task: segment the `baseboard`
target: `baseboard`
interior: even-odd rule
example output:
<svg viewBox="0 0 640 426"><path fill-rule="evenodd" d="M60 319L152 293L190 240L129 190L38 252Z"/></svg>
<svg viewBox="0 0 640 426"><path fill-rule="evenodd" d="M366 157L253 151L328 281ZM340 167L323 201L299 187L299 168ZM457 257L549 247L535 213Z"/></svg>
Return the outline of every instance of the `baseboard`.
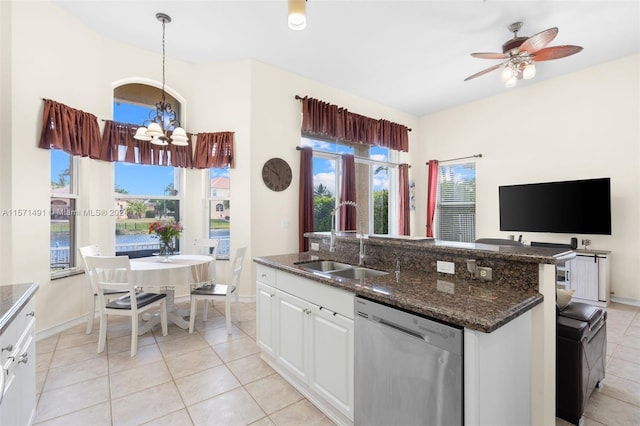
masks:
<svg viewBox="0 0 640 426"><path fill-rule="evenodd" d="M85 314L84 316L67 321L47 329L41 330L36 333L36 341L40 341L58 334L68 329L76 326L82 324L86 327L87 321L87 317Z"/></svg>
<svg viewBox="0 0 640 426"><path fill-rule="evenodd" d="M76 326L82 324L86 326L87 320L86 314L81 317L77 318L56 325L47 329L41 330L36 333L36 341L40 341L58 334L68 329ZM256 303L256 296L240 296L240 303ZM175 297L174 301L175 303L186 302L190 302L190 296L188 295Z"/></svg>
<svg viewBox="0 0 640 426"><path fill-rule="evenodd" d="M333 407L321 397L311 390L306 383L302 381L280 365L275 358L261 351L260 358L266 363L319 410L338 426L353 426L353 421L349 420L346 416Z"/></svg>
<svg viewBox="0 0 640 426"><path fill-rule="evenodd" d="M624 298L619 297L615 296L611 296L611 301L614 302L633 306L640 307L640 300Z"/></svg>

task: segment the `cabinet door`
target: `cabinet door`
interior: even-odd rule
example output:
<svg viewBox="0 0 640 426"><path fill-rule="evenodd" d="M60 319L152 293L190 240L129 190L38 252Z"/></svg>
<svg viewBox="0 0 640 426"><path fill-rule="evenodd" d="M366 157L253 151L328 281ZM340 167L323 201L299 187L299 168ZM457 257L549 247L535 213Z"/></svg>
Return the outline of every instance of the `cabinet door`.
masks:
<svg viewBox="0 0 640 426"><path fill-rule="evenodd" d="M18 315L16 319L11 323L6 331L10 335L15 336L15 331L21 331L19 339L11 338L12 343L8 343L5 335L3 333L2 347L6 348L8 344L12 345L10 356L5 356L0 373L4 375L4 396L0 405L0 425L27 425L32 423L35 416L36 399L35 344L35 320L33 316L33 300ZM9 351L4 350L5 355Z"/></svg>
<svg viewBox="0 0 640 426"><path fill-rule="evenodd" d="M303 300L284 292L276 290L277 316L277 333L278 337L277 342L276 355L279 362L286 366L292 374L296 376L304 382L307 382L307 340L308 334L307 329L309 309L309 304Z"/></svg>
<svg viewBox="0 0 640 426"><path fill-rule="evenodd" d="M353 421L354 336L354 322L350 319L326 309L321 308L315 305L311 305L311 314L309 318L310 336L309 346L309 386L329 401L346 416Z"/></svg>
<svg viewBox="0 0 640 426"><path fill-rule="evenodd" d="M574 297L588 300L597 301L598 299L598 265L597 258L593 256L577 256L570 261L570 284L571 288L575 289Z"/></svg>
<svg viewBox="0 0 640 426"><path fill-rule="evenodd" d="M259 347L266 353L275 357L274 345L275 341L275 329L276 325L275 312L275 289L272 287L257 281L257 295L256 312L257 316L256 327L256 340Z"/></svg>

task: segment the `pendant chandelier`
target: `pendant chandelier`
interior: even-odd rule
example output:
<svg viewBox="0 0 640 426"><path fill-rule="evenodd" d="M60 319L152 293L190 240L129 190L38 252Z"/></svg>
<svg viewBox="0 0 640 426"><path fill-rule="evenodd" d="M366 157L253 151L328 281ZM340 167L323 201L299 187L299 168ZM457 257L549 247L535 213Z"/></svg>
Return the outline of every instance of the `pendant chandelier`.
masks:
<svg viewBox="0 0 640 426"><path fill-rule="evenodd" d="M157 13L156 17L162 24L162 96L161 101L155 104L156 110L149 113L149 120L145 120L142 126L137 129L134 139L146 141L156 145L168 145L170 141L172 145L184 146L188 145L188 138L186 133L176 116L176 112L170 104L165 101L165 24L171 22L171 17L164 13ZM171 136L168 136L167 131L173 129Z"/></svg>

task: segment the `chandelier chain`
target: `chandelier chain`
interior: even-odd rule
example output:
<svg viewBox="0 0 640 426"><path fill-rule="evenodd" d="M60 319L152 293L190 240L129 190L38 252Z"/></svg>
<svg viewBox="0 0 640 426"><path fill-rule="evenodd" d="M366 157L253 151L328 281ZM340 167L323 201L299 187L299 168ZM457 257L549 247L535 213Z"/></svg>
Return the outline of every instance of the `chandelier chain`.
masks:
<svg viewBox="0 0 640 426"><path fill-rule="evenodd" d="M162 18L162 103L164 106L165 102L165 30L166 20Z"/></svg>

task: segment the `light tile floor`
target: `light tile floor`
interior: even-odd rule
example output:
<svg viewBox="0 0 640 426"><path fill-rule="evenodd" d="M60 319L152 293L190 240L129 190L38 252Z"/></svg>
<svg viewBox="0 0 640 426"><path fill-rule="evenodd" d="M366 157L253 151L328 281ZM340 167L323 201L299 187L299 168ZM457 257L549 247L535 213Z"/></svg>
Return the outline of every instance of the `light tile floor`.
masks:
<svg viewBox="0 0 640 426"><path fill-rule="evenodd" d="M198 321L193 335L173 325L165 338L158 329L139 337L139 348L136 358L129 357L130 326L125 318L110 319L107 348L103 354L97 354L97 321L92 334L86 335L84 325L75 327L50 338L37 342L37 382L38 402L35 425L173 425L332 425L331 421L312 405L259 358L259 350L255 343L255 304L241 303L241 322L233 325L233 335L227 335L223 315L216 309L210 309L208 322ZM608 308L607 370L603 388L594 390L585 411L584 425L640 425L640 308L613 303ZM569 424L557 418L556 426L564 426Z"/></svg>
<svg viewBox="0 0 640 426"><path fill-rule="evenodd" d="M168 336L163 337L159 328L139 337L138 354L130 358L130 322L125 318L109 317L107 348L103 354L97 354L98 320L91 335L85 334L86 324L72 328L50 338L37 342L37 386L38 400L35 425L173 425L330 425L334 424L260 359L255 339L255 303L241 303L241 323L233 323L233 335L227 335L222 303L209 311L208 322L197 321L194 334L171 325ZM180 307L187 308L188 303L180 303Z"/></svg>

